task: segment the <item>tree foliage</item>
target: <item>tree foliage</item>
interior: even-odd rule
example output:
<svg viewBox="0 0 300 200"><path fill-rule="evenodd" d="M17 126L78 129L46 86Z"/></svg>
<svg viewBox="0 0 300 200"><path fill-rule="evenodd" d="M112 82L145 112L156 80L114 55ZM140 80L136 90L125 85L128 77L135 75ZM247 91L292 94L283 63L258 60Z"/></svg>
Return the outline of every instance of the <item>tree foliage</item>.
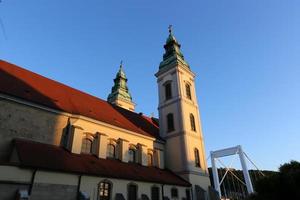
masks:
<svg viewBox="0 0 300 200"><path fill-rule="evenodd" d="M279 169L279 173L273 174L262 179L257 182L256 187L256 194L249 197L249 200L296 200L300 199L300 163L296 161L290 161L292 162L281 165Z"/></svg>

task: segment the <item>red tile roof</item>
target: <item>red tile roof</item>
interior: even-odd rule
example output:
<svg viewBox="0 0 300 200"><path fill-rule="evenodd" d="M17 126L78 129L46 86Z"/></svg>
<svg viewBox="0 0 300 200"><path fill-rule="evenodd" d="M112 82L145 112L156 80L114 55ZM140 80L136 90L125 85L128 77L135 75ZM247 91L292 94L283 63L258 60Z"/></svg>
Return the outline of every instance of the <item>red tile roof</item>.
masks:
<svg viewBox="0 0 300 200"><path fill-rule="evenodd" d="M126 163L117 160L105 159L100 159L92 155L72 154L61 147L20 139L15 139L15 146L20 162L21 167L26 167L46 170L57 171L80 174L88 175L101 176L109 178L132 180L146 182L160 183L164 184L185 186L189 187L191 183L189 183L172 172L168 170L164 170L153 167L147 167L136 164Z"/></svg>
<svg viewBox="0 0 300 200"><path fill-rule="evenodd" d="M114 106L103 100L55 81L42 76L7 62L0 60L0 93L2 93L19 98L51 108L58 110L67 112L72 114L81 115L100 121L144 135L156 138L159 138L159 128L157 123L153 120L130 111Z"/></svg>

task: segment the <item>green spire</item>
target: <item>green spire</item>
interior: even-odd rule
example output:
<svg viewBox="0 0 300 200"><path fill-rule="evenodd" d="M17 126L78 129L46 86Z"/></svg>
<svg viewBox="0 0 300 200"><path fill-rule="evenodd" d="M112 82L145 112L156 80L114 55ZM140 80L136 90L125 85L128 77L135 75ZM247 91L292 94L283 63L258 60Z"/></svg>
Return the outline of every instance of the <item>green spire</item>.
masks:
<svg viewBox="0 0 300 200"><path fill-rule="evenodd" d="M184 59L184 57L180 50L181 45L178 43L174 35L173 36L172 25L170 25L169 28L169 35L164 46L165 50L165 52L163 56L163 60L160 64L159 69L161 69L174 63L180 63L184 66L188 68L189 68L189 66Z"/></svg>
<svg viewBox="0 0 300 200"><path fill-rule="evenodd" d="M120 66L120 67L115 79L114 80L114 85L112 88L111 92L107 98L108 102L115 104L118 101L124 101L130 103L132 103L132 99L131 95L127 86L127 79L125 73L123 69L123 65L122 60Z"/></svg>

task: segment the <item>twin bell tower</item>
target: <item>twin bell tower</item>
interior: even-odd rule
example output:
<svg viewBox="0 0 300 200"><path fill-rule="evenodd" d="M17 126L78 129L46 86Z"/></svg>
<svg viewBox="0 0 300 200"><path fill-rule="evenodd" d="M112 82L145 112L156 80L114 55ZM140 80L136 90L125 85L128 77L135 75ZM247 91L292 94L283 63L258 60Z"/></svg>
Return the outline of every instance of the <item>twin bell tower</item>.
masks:
<svg viewBox="0 0 300 200"><path fill-rule="evenodd" d="M160 136L166 141L164 158L166 167L192 184L192 194L195 200L208 200L210 183L207 167L204 143L200 120L199 107L197 101L195 86L195 76L180 50L181 46L174 36L171 25L169 28L169 35L164 46L165 51L162 62L160 63L158 72L155 75L157 79L159 99L158 112L159 110L159 122ZM132 98L128 90L126 77L121 63L120 68L114 81L114 85L111 93L108 97L108 102L119 106L129 110L134 111L135 104L132 102Z"/></svg>

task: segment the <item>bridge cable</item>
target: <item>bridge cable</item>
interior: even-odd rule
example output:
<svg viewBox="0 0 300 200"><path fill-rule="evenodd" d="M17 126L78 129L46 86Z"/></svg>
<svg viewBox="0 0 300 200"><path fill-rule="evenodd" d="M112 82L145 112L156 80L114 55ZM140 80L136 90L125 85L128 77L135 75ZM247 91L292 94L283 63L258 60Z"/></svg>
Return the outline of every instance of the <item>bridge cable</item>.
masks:
<svg viewBox="0 0 300 200"><path fill-rule="evenodd" d="M258 171L261 175L265 177L265 175L257 166L249 157L245 152L243 152L246 157Z"/></svg>
<svg viewBox="0 0 300 200"><path fill-rule="evenodd" d="M230 174L231 172L233 176L238 180L240 181L238 182L240 182L244 185L246 186L246 184L237 176L231 171L233 170L229 170ZM218 159L217 159L221 164L221 165L227 169L226 165L225 165Z"/></svg>

